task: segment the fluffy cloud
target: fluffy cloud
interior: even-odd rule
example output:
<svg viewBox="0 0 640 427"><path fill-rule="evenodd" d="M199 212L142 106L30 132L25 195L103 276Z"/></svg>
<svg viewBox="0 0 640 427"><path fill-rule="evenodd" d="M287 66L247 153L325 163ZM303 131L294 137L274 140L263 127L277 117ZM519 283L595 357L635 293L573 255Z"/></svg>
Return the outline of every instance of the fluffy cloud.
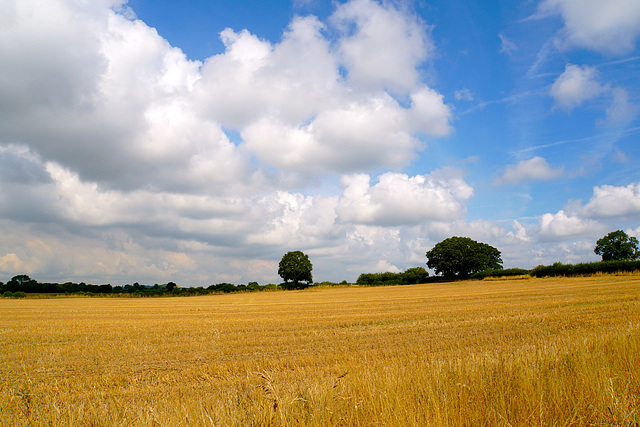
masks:
<svg viewBox="0 0 640 427"><path fill-rule="evenodd" d="M611 90L612 102L610 106L606 110L606 121L611 124L617 124L629 122L637 117L638 107L631 102L630 102L628 93L626 89L620 87L616 87Z"/></svg>
<svg viewBox="0 0 640 427"><path fill-rule="evenodd" d="M294 18L278 44L262 40L245 30L237 32L227 29L220 34L227 50L202 63L188 60L181 50L174 47L141 21L132 21L113 10L121 6L120 2L85 5L55 0L45 8L37 2L10 2L0 41L3 69L0 129L1 143L19 143L32 147L36 153L78 173L81 179L124 190L153 186L166 191L201 191L202 183L207 182L208 191L239 191L240 187L253 188L265 175L250 162L253 155L270 165L301 173L330 171L351 172L405 166L422 143L417 135L444 136L451 132L452 113L439 93L421 84L416 69L426 57L431 41L416 19L392 7L368 1L341 4L331 22L340 26L356 24L357 30L333 42L322 35L324 24L314 17ZM361 62L336 52L346 45L367 46L381 36L391 44L375 47L380 56L391 55L389 66L399 66L375 78L360 70ZM405 109L384 90L401 86L412 101ZM231 143L223 129L231 129L247 137L246 144ZM274 138L282 138L287 155L272 152ZM347 82L341 75L341 66L351 75ZM368 167L360 155L367 152ZM369 132L354 132L356 126Z"/></svg>
<svg viewBox="0 0 640 427"><path fill-rule="evenodd" d="M342 197L311 196L281 191L257 198L226 198L142 190L127 192L102 188L94 183L83 183L76 174L54 163L43 163L28 152L15 148L17 158L32 159L31 169L44 171L47 178L39 180L38 184L16 188L20 195L2 192L2 229L0 271L12 274L12 267L29 265L28 273L46 270L49 278L114 281L118 283L143 277L148 281L173 281L198 280L197 285L227 280L273 280L274 260L291 247L305 248L313 257L319 272L331 278L339 269L356 277L366 266L370 272L383 265L389 268L407 269L407 260L421 260L422 244L415 241L412 225L429 222L434 218L444 222L459 216L472 190L455 172L444 171L428 176L409 177L401 174L384 174L378 178L379 183L367 190L375 206L366 204L367 195L358 195L355 182L364 176L346 177ZM25 246L21 236L32 236L33 219L25 222L25 215L34 215L34 211L40 211L38 238ZM64 263L59 262L58 253L66 253ZM362 216L373 208L373 217ZM247 265L254 266L250 278Z"/></svg>
<svg viewBox="0 0 640 427"><path fill-rule="evenodd" d="M322 25L316 17L294 18L280 43L275 45L260 39L244 30L237 33L228 28L221 35L227 51L208 59L202 68L202 78L198 83L195 93L201 113L226 127L240 129L269 114L291 124L305 121L322 109L337 105L341 102L345 87L341 86L337 60L331 51L329 43L321 34Z"/></svg>
<svg viewBox="0 0 640 427"><path fill-rule="evenodd" d="M598 97L605 90L597 80L598 73L596 69L592 67L586 66L581 67L573 64L567 64L562 75L559 76L553 84L550 90L550 94L553 98L558 106L570 110L581 105L585 101Z"/></svg>
<svg viewBox="0 0 640 427"><path fill-rule="evenodd" d="M355 86L370 90L388 89L400 92L410 92L421 79L416 67L426 60L433 49L433 44L429 35L429 28L418 17L407 15L392 7L390 3L380 3L370 0L355 0L340 5L332 17L332 21L344 34L339 43L341 58L348 70L348 77Z"/></svg>
<svg viewBox="0 0 640 427"><path fill-rule="evenodd" d="M460 177L449 171L442 171L429 175L420 175L412 177L402 174L389 172L380 176L377 183L371 187L369 175L356 175L344 177L342 181L344 189L342 198L338 207L338 213L342 221L366 224L412 225L431 220L449 220L459 217L464 209L464 202L473 195L473 189Z"/></svg>
<svg viewBox="0 0 640 427"><path fill-rule="evenodd" d="M405 167L425 144L425 139L451 134L452 113L441 94L423 83L419 70L433 49L428 27L415 16L390 4L363 0L342 3L325 23L313 16L294 18L278 43L260 39L248 31L226 29L219 34L226 50L202 62L192 61L130 12L122 1L77 2L58 0L9 1L0 20L0 55L3 59L0 83L0 214L3 232L0 251L2 272L29 265L27 272L48 271L53 277L102 277L123 280L133 273L151 280L194 278L201 281L259 279L273 275L273 260L292 245L310 249L316 257L343 257L367 239L376 244L362 255L385 260L376 250L377 242L395 242L396 254L407 252L395 238L403 232L389 229L388 224L414 223L420 219L460 214L472 189L458 177L383 175L372 189L380 222L357 223L358 213L348 210L349 191L316 196L296 191L310 174L319 180L337 178L336 174L351 174ZM397 183L415 211L426 207L426 213L395 215L393 188ZM25 247L20 236L32 236L36 226L38 238ZM68 254L64 263L55 260L58 253ZM395 265L401 259L388 254Z"/></svg>
<svg viewBox="0 0 640 427"><path fill-rule="evenodd" d="M587 101L598 98L606 97L611 99L611 104L606 110L606 117L603 122L607 124L618 124L631 121L637 116L638 108L630 100L626 89L609 85L603 85L598 82L598 71L593 67L567 64L563 73L555 81L551 87L549 94L554 100L557 106L570 111Z"/></svg>
<svg viewBox="0 0 640 427"><path fill-rule="evenodd" d="M544 0L540 5L540 10L544 13L560 13L565 21L565 27L559 41L561 46L573 46L582 47L608 54L617 55L628 53L634 49L637 38L640 34L640 3L634 0L612 0L604 2L597 0Z"/></svg>
<svg viewBox="0 0 640 427"><path fill-rule="evenodd" d="M411 96L412 102L409 108L402 108L395 99L384 92L362 100L320 112L310 123L302 126L291 126L273 117L265 117L246 127L241 134L247 148L262 161L276 167L297 172L331 170L342 173L358 170L376 169L382 167L402 167L408 163L421 143L413 133L421 133L443 136L450 132L451 111L442 101L442 96L429 89L422 89Z"/></svg>
<svg viewBox="0 0 640 427"><path fill-rule="evenodd" d="M544 158L536 156L528 160L521 161L516 165L509 165L507 166L503 176L495 181L498 184L518 184L525 182L555 179L563 175L563 168L552 168Z"/></svg>
<svg viewBox="0 0 640 427"><path fill-rule="evenodd" d="M583 208L584 215L594 218L601 218L640 215L640 183L634 183L627 186L619 187L607 185L594 187L593 195L587 204Z"/></svg>
<svg viewBox="0 0 640 427"><path fill-rule="evenodd" d="M578 202L571 202L566 210L561 210L555 214L547 213L541 216L539 223L539 237L544 240L560 240L568 238L582 237L597 238L609 229L618 229L625 218L633 218L640 214L640 183L634 183L627 186L620 187L604 185L604 186L594 187L592 198L584 205Z"/></svg>
<svg viewBox="0 0 640 427"><path fill-rule="evenodd" d="M539 227L540 227L539 234L540 238L548 240L559 240L576 237L591 236L595 230L604 230L602 226L592 220L586 219L576 215L567 214L563 209L554 214L546 213L541 216Z"/></svg>

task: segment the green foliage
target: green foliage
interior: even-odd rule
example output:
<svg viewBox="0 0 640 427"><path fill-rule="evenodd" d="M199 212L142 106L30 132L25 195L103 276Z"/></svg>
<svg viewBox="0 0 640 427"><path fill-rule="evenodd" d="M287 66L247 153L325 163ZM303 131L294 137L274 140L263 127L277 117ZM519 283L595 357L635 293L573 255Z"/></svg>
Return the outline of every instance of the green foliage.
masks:
<svg viewBox="0 0 640 427"><path fill-rule="evenodd" d="M20 298L24 298L26 295L26 293L21 291L13 292L9 291L5 291L2 295L3 297L8 298L16 298L16 299Z"/></svg>
<svg viewBox="0 0 640 427"><path fill-rule="evenodd" d="M179 287L173 281L163 285L146 286L136 282L132 285L128 284L124 286L113 286L109 284L97 285L87 284L83 282L79 283L66 282L62 284L52 283L40 283L23 274L15 277L6 284L0 282L0 295L4 297L20 297L31 293L49 294L82 295L86 296L103 295L116 295L141 297L170 296L183 296L204 295L212 293L249 292L266 290L272 290L276 285L261 286L256 282L250 282L246 285L236 285L229 283L222 283L205 288L201 287Z"/></svg>
<svg viewBox="0 0 640 427"><path fill-rule="evenodd" d="M228 283L218 283L220 284L210 285L207 289L212 291L217 292L227 293L234 292L237 290L234 284Z"/></svg>
<svg viewBox="0 0 640 427"><path fill-rule="evenodd" d="M283 279L285 283L283 287L287 289L293 289L301 287L300 282L307 282L306 286L313 281L312 274L312 264L307 255L300 251L290 251L284 255L279 264L278 273Z"/></svg>
<svg viewBox="0 0 640 427"><path fill-rule="evenodd" d="M601 261L603 262L582 263L573 265L569 264L555 263L549 266L538 266L531 271L531 275L535 277L572 276L586 275L598 273L632 272L640 270L640 261Z"/></svg>
<svg viewBox="0 0 640 427"><path fill-rule="evenodd" d="M617 230L608 234L597 241L594 250L595 253L602 256L602 261L630 261L640 259L639 242L637 238L628 236L623 230Z"/></svg>
<svg viewBox="0 0 640 427"><path fill-rule="evenodd" d="M427 266L431 268L438 274L450 279L455 278L467 278L472 274L489 269L502 269L502 261L500 251L493 247L487 244L478 242L466 237L460 237L454 236L443 241L435 245L434 248L426 253L428 259Z"/></svg>
<svg viewBox="0 0 640 427"><path fill-rule="evenodd" d="M423 267L414 267L416 268L411 268L402 273L385 272L381 273L364 273L359 276L356 282L359 285L375 286L398 285L403 285L424 283L427 281L429 274Z"/></svg>
<svg viewBox="0 0 640 427"><path fill-rule="evenodd" d="M472 274L469 278L476 279L482 279L486 277L502 277L521 276L530 275L531 271L526 269L516 268L512 268L508 269L491 269L485 270Z"/></svg>

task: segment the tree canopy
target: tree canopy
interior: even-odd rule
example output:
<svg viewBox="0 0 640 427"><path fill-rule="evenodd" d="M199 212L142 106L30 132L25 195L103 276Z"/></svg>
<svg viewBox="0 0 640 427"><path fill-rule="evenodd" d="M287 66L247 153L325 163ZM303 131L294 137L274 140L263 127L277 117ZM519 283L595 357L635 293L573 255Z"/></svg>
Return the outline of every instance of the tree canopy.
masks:
<svg viewBox="0 0 640 427"><path fill-rule="evenodd" d="M428 260L427 265L435 271L437 275L442 275L447 278L466 278L475 273L489 269L502 269L502 263L501 254L499 250L487 244L478 242L466 237L459 237L455 236L444 240L435 245L434 248L426 253Z"/></svg>
<svg viewBox="0 0 640 427"><path fill-rule="evenodd" d="M598 240L594 249L595 253L602 256L602 261L628 261L640 259L639 242L637 238L628 236L625 232L621 230L610 232L610 233Z"/></svg>
<svg viewBox="0 0 640 427"><path fill-rule="evenodd" d="M396 285L404 285L425 283L428 279L429 275L425 268L421 267L408 268L404 273L387 272L379 273L362 273L357 280L355 284L373 286Z"/></svg>
<svg viewBox="0 0 640 427"><path fill-rule="evenodd" d="M284 255L279 264L278 273L286 283L293 282L293 287L296 288L300 287L300 282L305 282L310 283L313 281L312 274L312 264L307 255L300 251L290 251Z"/></svg>

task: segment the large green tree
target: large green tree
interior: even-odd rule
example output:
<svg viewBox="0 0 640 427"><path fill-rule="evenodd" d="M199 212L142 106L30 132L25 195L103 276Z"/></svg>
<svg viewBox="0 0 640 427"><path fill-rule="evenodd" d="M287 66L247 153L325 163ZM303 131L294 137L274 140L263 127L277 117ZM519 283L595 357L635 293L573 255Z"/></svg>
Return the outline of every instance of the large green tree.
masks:
<svg viewBox="0 0 640 427"><path fill-rule="evenodd" d="M426 253L428 260L427 265L434 270L436 274L441 275L447 278L466 278L474 273L490 269L502 269L502 261L500 251L493 247L487 244L478 242L466 237L459 237L455 236L444 240L435 245L434 248Z"/></svg>
<svg viewBox="0 0 640 427"><path fill-rule="evenodd" d="M286 283L286 287L293 288L297 288L301 287L300 282L307 282L307 285L313 281L312 274L312 270L313 268L308 256L300 251L290 251L284 255L279 264L278 273ZM290 286L289 281L294 284Z"/></svg>
<svg viewBox="0 0 640 427"><path fill-rule="evenodd" d="M633 260L640 259L639 242L637 238L628 236L625 232L621 230L610 232L610 233L598 240L594 249L595 253L602 256L602 261L625 260Z"/></svg>

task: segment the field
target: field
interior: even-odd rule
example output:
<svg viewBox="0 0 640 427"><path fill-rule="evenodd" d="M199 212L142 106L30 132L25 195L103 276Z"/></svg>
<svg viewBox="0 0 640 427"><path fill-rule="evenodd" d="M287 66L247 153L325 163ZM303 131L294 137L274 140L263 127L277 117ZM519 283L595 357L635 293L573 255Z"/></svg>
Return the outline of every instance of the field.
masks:
<svg viewBox="0 0 640 427"><path fill-rule="evenodd" d="M640 275L604 275L592 277L503 280L372 288L323 288L300 291L251 293L182 298L104 298L0 299L0 426L252 426L371 426L470 425L538 426L601 425L639 426L640 422Z"/></svg>

